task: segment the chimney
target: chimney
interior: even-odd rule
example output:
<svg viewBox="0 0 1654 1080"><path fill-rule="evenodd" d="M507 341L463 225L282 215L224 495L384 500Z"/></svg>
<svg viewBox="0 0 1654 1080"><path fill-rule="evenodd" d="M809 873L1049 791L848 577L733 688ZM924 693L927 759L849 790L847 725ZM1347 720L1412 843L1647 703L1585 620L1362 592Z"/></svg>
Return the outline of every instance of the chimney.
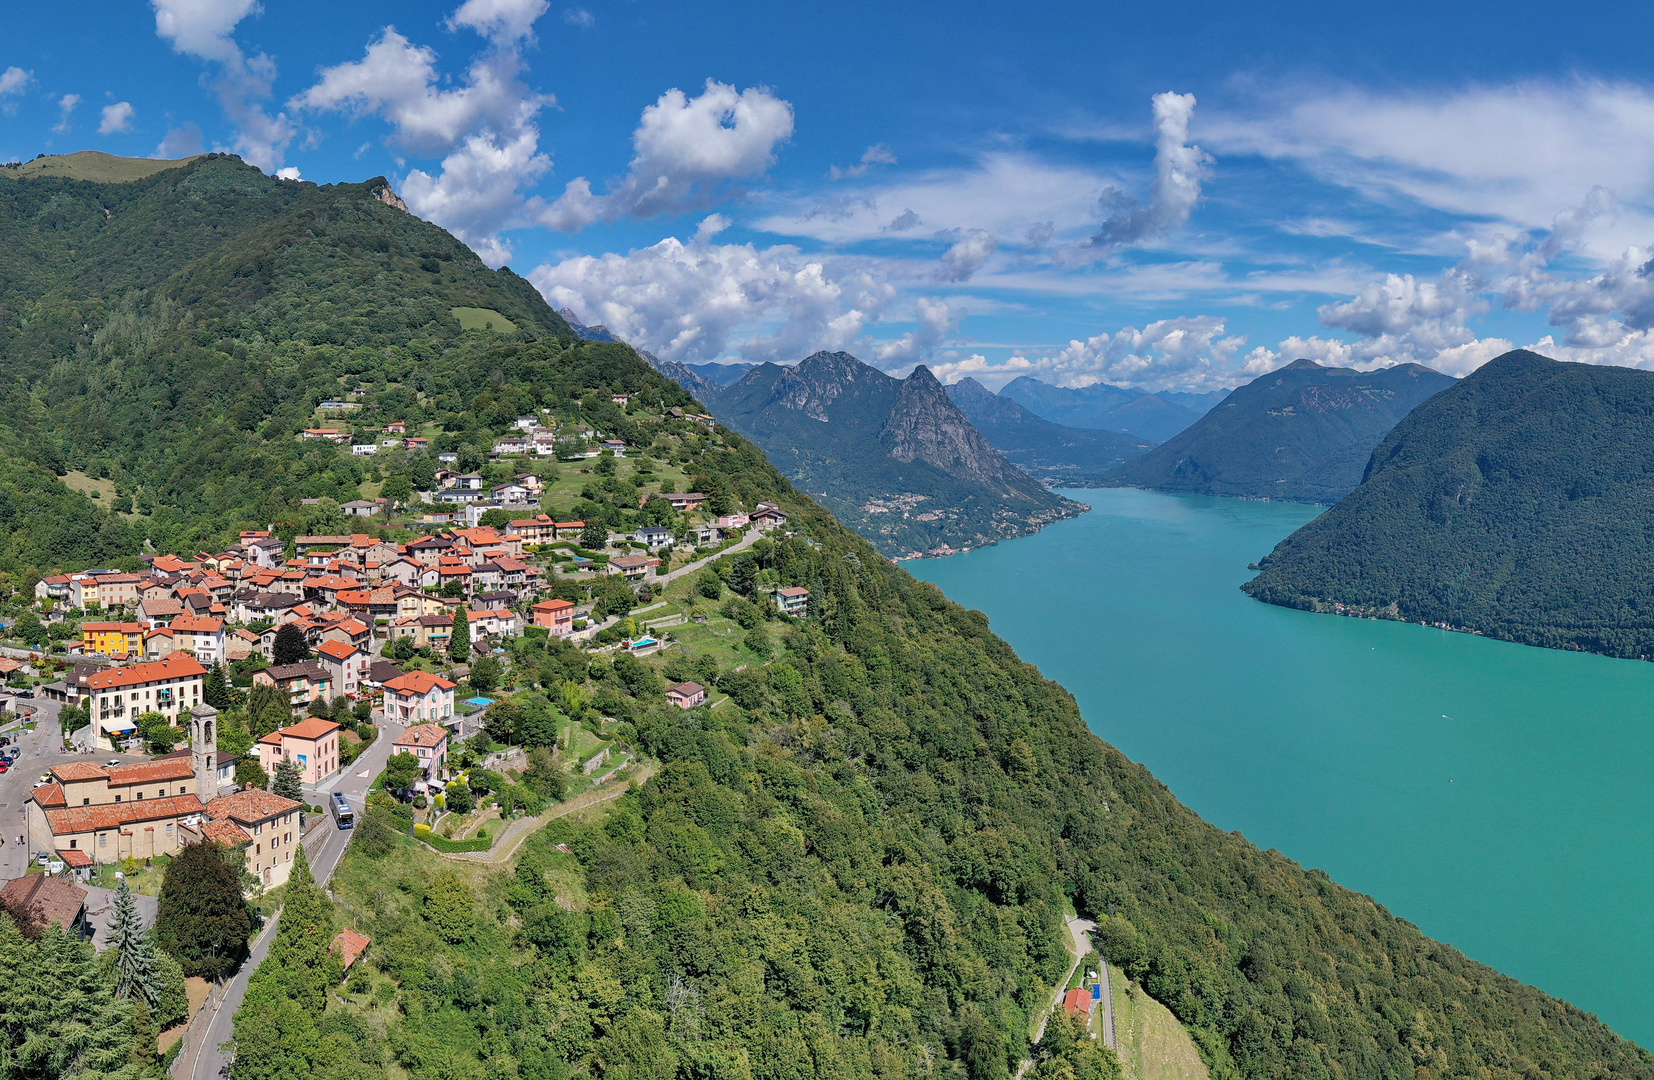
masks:
<svg viewBox="0 0 1654 1080"><path fill-rule="evenodd" d="M190 736L195 782L195 793L204 806L217 796L216 740L218 727L218 711L206 702L193 707L190 712Z"/></svg>

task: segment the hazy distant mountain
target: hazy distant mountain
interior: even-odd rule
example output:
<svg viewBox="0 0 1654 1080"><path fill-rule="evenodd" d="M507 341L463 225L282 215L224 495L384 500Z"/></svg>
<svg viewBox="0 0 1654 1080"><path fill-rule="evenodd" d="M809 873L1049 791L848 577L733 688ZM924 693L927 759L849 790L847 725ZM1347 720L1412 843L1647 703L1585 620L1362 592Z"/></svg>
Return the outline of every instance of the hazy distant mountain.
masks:
<svg viewBox="0 0 1654 1080"><path fill-rule="evenodd" d="M1116 474L1117 481L1161 490L1333 503L1359 484L1373 447L1416 405L1455 383L1453 378L1420 365L1406 364L1370 372L1324 367L1304 358L1259 378L1236 390L1187 429L1123 467Z"/></svg>
<svg viewBox="0 0 1654 1080"><path fill-rule="evenodd" d="M794 367L761 364L732 385L703 398L720 421L759 444L782 471L882 549L897 554L975 546L1028 532L1083 508L1052 493L1005 459L973 426L926 367L920 366L905 380L896 379L844 353L818 352Z"/></svg>
<svg viewBox="0 0 1654 1080"><path fill-rule="evenodd" d="M1064 427L1038 416L1010 397L993 394L973 379L966 378L946 388L952 400L989 442L1014 464L1046 484L1075 487L1095 485L1119 465L1146 452L1154 444L1134 435L1105 430Z"/></svg>
<svg viewBox="0 0 1654 1080"><path fill-rule="evenodd" d="M1623 368L1558 362L1527 351L1506 353L1417 407L1376 447L1362 483L1340 503L1281 542L1245 590L1261 600L1290 606L1446 624L1529 644L1644 659L1654 657L1654 575L1649 572L1654 527L1654 373Z"/></svg>
<svg viewBox="0 0 1654 1080"><path fill-rule="evenodd" d="M721 386L731 385L759 365L743 363L707 363L695 365L684 365L698 376Z"/></svg>
<svg viewBox="0 0 1654 1080"><path fill-rule="evenodd" d="M1028 376L1022 376L1008 384L999 392L1042 418L1069 427L1129 432L1156 442L1164 441L1191 424L1224 397L1224 393L1163 392L1156 394L1102 383L1076 388L1054 386Z"/></svg>

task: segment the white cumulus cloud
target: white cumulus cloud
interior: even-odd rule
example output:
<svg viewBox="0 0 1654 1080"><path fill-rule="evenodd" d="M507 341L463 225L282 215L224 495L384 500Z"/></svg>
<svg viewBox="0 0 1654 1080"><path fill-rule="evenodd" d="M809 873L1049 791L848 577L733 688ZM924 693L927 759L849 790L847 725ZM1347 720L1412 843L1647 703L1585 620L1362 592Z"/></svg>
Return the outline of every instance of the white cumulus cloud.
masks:
<svg viewBox="0 0 1654 1080"><path fill-rule="evenodd" d="M793 362L819 349L871 348L864 331L896 297L894 288L864 265L806 256L790 244L761 248L748 244L685 243L671 237L653 246L626 253L575 257L539 267L527 275L554 308L571 307L592 322L606 325L618 336L665 359L699 363L734 354L751 361Z"/></svg>
<svg viewBox="0 0 1654 1080"><path fill-rule="evenodd" d="M212 86L228 119L236 128L234 149L253 165L268 171L278 166L298 129L284 113L268 114L262 102L269 98L276 73L275 59L263 53L247 56L232 36L240 21L262 10L256 0L152 0L158 35L169 42L176 52L203 60L216 68Z"/></svg>
<svg viewBox="0 0 1654 1080"><path fill-rule="evenodd" d="M1166 235L1186 224L1201 196L1201 183L1211 159L1201 148L1189 144L1189 125L1196 103L1195 95L1165 92L1153 96L1152 103L1157 138L1155 179L1149 204L1140 203L1114 187L1104 193L1102 203L1106 216L1092 243L1105 249L1119 247Z"/></svg>
<svg viewBox="0 0 1654 1080"><path fill-rule="evenodd" d="M131 103L122 101L105 106L102 110L98 133L104 135L131 131L131 123L134 113L134 108Z"/></svg>
<svg viewBox="0 0 1654 1080"><path fill-rule="evenodd" d="M466 0L447 21L451 29L468 28L498 44L514 43L531 38L533 25L550 7L549 0Z"/></svg>
<svg viewBox="0 0 1654 1080"><path fill-rule="evenodd" d="M701 95L692 98L679 89L671 89L645 110L633 137L634 151L627 175L615 189L599 196L583 176L570 181L563 195L541 212L541 222L560 231L577 231L597 221L631 217L643 218L703 208L727 193L727 184L761 175L774 163L775 148L794 133L793 107L762 86L740 90L709 78Z"/></svg>
<svg viewBox="0 0 1654 1080"><path fill-rule="evenodd" d="M71 126L72 113L81 101L81 95L70 93L62 96L57 103L59 111L59 123L52 128L53 132L63 133L68 131Z"/></svg>
<svg viewBox="0 0 1654 1080"><path fill-rule="evenodd" d="M0 75L0 97L7 97L20 94L33 82L33 72L14 66L8 66Z"/></svg>

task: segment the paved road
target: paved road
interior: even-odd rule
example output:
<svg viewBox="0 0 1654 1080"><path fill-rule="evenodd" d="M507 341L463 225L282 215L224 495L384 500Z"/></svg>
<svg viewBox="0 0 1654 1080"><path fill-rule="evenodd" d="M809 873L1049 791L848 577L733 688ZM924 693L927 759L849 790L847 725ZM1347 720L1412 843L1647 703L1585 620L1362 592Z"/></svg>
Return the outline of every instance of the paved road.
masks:
<svg viewBox="0 0 1654 1080"><path fill-rule="evenodd" d="M687 574L697 571L720 558L749 548L766 534L755 528L748 530L741 540L734 545L714 554L687 564L655 580L668 583Z"/></svg>
<svg viewBox="0 0 1654 1080"><path fill-rule="evenodd" d="M1032 1041L1036 1046L1042 1037L1049 1017L1060 1006L1068 983L1081 962L1093 949L1089 931L1096 929L1093 922L1070 915L1066 919L1066 925L1070 938L1069 951L1073 961L1064 976L1056 985L1053 991L1050 1005L1042 1016L1035 1030ZM1020 1080L1034 1064L1031 1057L1022 1061L1015 1075L1016 1080ZM1105 1039L1112 1039L1112 1025L1105 1029ZM1113 1043L1108 1041L1112 1049Z"/></svg>
<svg viewBox="0 0 1654 1080"><path fill-rule="evenodd" d="M250 957L228 984L204 1008L211 1011L205 1024L196 1024L187 1036L188 1044L175 1063L172 1074L180 1080L208 1080L226 1073L230 1059L223 1046L233 1034L233 1015L240 1008L250 975L266 957L279 917L279 911L254 941ZM365 794L374 776L384 769L394 739L404 728L381 720L380 734L371 747L354 763L319 788L306 788L308 799L326 806L325 793L336 790L344 793L359 814L365 807ZM316 878L325 885L340 861L354 832L338 830L326 823L309 837L305 849Z"/></svg>

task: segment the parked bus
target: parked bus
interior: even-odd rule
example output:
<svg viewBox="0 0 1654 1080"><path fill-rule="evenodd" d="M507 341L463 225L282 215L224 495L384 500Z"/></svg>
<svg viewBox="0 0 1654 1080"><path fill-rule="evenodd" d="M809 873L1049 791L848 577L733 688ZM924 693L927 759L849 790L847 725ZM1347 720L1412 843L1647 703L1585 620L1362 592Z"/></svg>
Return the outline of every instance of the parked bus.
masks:
<svg viewBox="0 0 1654 1080"><path fill-rule="evenodd" d="M339 792L334 792L331 797L332 811L338 829L351 829L354 825L354 814L345 795Z"/></svg>

